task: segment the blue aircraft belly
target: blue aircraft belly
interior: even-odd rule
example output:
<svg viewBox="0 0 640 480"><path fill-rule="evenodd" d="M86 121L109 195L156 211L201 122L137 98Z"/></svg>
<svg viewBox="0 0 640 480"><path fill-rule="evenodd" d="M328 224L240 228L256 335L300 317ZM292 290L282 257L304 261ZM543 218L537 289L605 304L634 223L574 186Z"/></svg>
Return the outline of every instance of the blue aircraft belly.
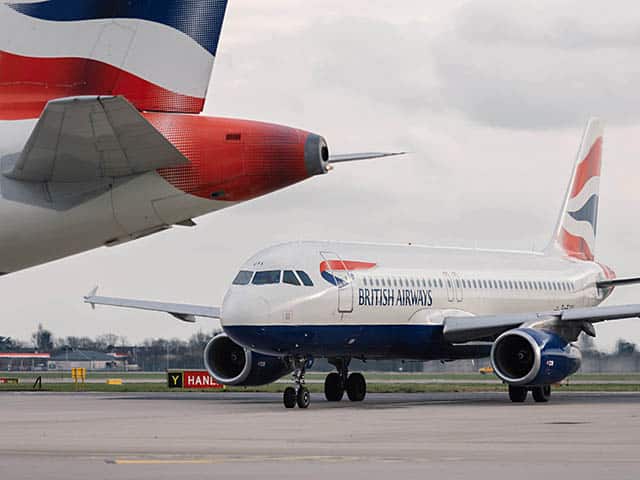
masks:
<svg viewBox="0 0 640 480"><path fill-rule="evenodd" d="M225 326L224 330L235 341L251 349L266 354L275 355L303 354L321 357L344 356L379 358L422 359L426 360L437 359L472 358L488 355L488 347L480 350L459 349L445 342L442 335L442 326L432 325L326 325L324 326Z"/></svg>

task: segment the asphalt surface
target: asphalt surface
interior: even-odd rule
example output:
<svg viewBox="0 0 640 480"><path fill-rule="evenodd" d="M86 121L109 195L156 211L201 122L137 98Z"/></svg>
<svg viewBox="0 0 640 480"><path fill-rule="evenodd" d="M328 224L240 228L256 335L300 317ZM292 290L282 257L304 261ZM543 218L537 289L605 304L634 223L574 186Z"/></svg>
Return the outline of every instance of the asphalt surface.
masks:
<svg viewBox="0 0 640 480"><path fill-rule="evenodd" d="M306 478L427 479L431 478L492 479L501 478L536 479L552 477L567 479L637 479L640 475L640 394L555 394L550 404L510 404L503 394L372 394L362 403L329 404L316 394L309 410L284 410L278 394L228 393L92 394L0 393L0 479L154 479L253 478L267 479Z"/></svg>

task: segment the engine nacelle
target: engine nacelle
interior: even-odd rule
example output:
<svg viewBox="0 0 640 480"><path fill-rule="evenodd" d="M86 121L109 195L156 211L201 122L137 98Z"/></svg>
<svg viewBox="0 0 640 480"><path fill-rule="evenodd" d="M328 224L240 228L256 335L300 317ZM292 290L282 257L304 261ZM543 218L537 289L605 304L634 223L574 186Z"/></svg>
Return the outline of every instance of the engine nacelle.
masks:
<svg viewBox="0 0 640 480"><path fill-rule="evenodd" d="M257 386L272 383L293 370L290 365L281 358L256 353L239 345L225 334L221 333L213 338L206 346L204 352L204 364L211 376L219 383L231 386Z"/></svg>
<svg viewBox="0 0 640 480"><path fill-rule="evenodd" d="M500 379L509 384L517 386L536 386L553 384L561 381L578 370L581 364L581 355L580 350L556 334L529 328L518 328L503 333L494 343L491 353L491 362L495 373Z"/></svg>

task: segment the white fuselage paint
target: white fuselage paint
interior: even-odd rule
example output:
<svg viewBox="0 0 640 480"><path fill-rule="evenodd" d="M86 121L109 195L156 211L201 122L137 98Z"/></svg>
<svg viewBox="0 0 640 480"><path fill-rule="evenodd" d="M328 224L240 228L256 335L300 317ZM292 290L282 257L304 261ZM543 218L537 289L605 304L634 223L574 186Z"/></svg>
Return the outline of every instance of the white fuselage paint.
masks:
<svg viewBox="0 0 640 480"><path fill-rule="evenodd" d="M68 207L60 207L60 202L53 203L49 200L54 195L58 201L65 195L65 185L19 182L0 176L0 273L8 273L106 245L128 241L168 227L179 222L230 206L233 203L209 200L187 194L171 185L154 171L146 174L102 182L100 186L86 185L87 197L82 201L70 202ZM15 122L0 122L0 158L19 153L24 146L35 124L34 120ZM79 186L75 183L70 191L77 193Z"/></svg>
<svg viewBox="0 0 640 480"><path fill-rule="evenodd" d="M242 269L250 272L273 270L304 270L313 279L314 287L295 286L282 283L271 285L232 285L223 302L221 320L224 328L256 326L441 325L444 317L553 311L577 307L596 306L605 299L594 283L605 278L602 267L596 263L540 253L429 247L408 245L385 245L327 242L300 242L276 246L258 253L243 265ZM341 287L333 285L322 277L319 266L328 254L345 262L368 262L376 264L374 268L334 273L349 282Z"/></svg>

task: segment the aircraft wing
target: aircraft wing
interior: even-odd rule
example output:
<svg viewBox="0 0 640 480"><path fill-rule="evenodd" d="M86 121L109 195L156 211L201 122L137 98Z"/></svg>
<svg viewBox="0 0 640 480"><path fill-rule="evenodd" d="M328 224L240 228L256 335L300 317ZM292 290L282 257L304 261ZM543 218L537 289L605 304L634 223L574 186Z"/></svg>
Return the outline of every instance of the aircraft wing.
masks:
<svg viewBox="0 0 640 480"><path fill-rule="evenodd" d="M122 96L110 97L75 97L49 101L27 143L12 169L3 174L9 178L31 182L58 182L63 183L86 182L109 177L121 177L188 163L187 159Z"/></svg>
<svg viewBox="0 0 640 480"><path fill-rule="evenodd" d="M406 155L408 152L394 152L390 153L380 152L370 152L366 153L340 154L330 156L328 162L331 163L338 163L372 159L388 157L395 156Z"/></svg>
<svg viewBox="0 0 640 480"><path fill-rule="evenodd" d="M591 324L604 321L634 318L640 318L640 304L630 305L578 308L560 311L484 316L450 317L445 318L443 324L443 333L445 340L454 343L462 343L481 339L492 338L510 329L525 326L546 328L560 332L585 331L588 335L596 336Z"/></svg>
<svg viewBox="0 0 640 480"><path fill-rule="evenodd" d="M94 309L96 305L102 305L127 308L164 312L169 314L180 320L191 323L195 322L197 317L202 317L220 319L220 309L216 307L184 304L179 304L121 298L96 296L97 288L88 295L84 297L84 302L90 304Z"/></svg>

